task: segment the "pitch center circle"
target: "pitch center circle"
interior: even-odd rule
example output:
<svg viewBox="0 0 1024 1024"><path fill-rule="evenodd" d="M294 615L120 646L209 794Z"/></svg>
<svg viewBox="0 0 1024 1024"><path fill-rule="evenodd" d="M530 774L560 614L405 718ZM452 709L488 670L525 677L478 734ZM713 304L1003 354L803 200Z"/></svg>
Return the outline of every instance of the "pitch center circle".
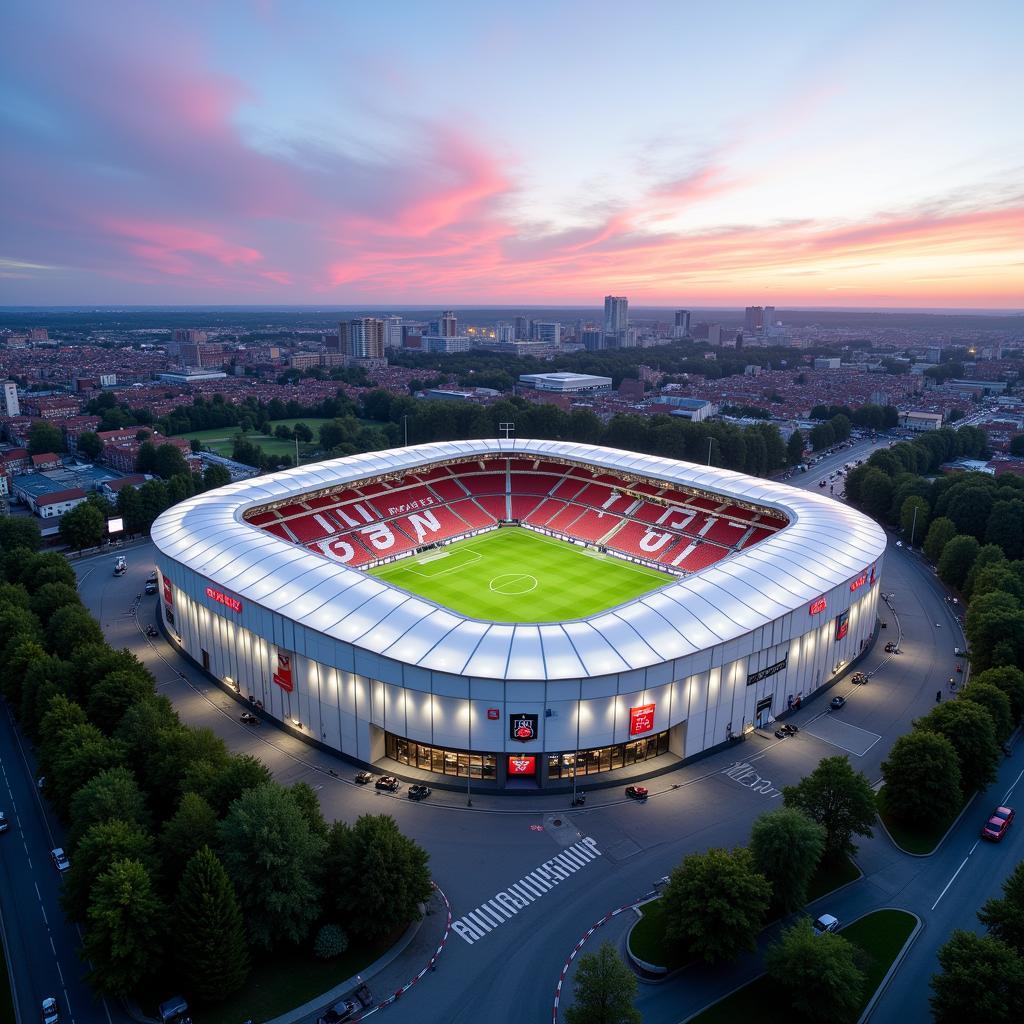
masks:
<svg viewBox="0 0 1024 1024"><path fill-rule="evenodd" d="M506 573L492 578L489 584L489 589L496 593L511 596L515 596L527 594L537 588L539 582L533 575L522 573Z"/></svg>

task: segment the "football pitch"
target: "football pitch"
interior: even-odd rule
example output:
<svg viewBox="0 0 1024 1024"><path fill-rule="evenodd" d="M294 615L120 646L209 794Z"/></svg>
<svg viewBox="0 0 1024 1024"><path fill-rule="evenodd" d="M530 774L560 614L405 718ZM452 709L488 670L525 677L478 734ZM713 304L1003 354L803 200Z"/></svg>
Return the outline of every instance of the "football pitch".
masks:
<svg viewBox="0 0 1024 1024"><path fill-rule="evenodd" d="M583 618L628 601L671 582L677 577L521 528L509 526L369 570L376 577L470 617L509 623L538 623Z"/></svg>

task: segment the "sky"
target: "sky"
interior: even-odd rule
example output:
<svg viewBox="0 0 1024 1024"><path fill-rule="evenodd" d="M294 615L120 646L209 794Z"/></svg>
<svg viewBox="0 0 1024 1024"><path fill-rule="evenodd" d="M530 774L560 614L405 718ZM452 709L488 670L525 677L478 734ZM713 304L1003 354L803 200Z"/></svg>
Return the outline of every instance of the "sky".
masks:
<svg viewBox="0 0 1024 1024"><path fill-rule="evenodd" d="M608 292L645 305L741 305L1024 309L1024 65L1019 55L1024 9L1018 0L844 3L557 0L390 0L371 4L345 0L176 0L7 0L0 37L0 305L301 304L321 305L598 304Z"/></svg>

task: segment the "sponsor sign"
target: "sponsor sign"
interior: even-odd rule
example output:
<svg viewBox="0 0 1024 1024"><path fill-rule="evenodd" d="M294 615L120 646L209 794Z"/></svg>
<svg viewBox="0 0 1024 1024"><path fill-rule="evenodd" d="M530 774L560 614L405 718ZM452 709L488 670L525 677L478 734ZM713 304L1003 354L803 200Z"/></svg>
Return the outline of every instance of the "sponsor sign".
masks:
<svg viewBox="0 0 1024 1024"><path fill-rule="evenodd" d="M500 710L497 708L488 708L487 711L486 716L488 720L498 720L500 717Z"/></svg>
<svg viewBox="0 0 1024 1024"><path fill-rule="evenodd" d="M788 653L782 660L755 672L748 674L746 685L750 686L781 672L787 667Z"/></svg>
<svg viewBox="0 0 1024 1024"><path fill-rule="evenodd" d="M205 591L207 597L225 606L235 613L240 613L243 607L240 600L210 586L206 586Z"/></svg>
<svg viewBox="0 0 1024 1024"><path fill-rule="evenodd" d="M827 603L826 598L822 596L811 602L808 609L810 614L813 615L819 614L827 608Z"/></svg>
<svg viewBox="0 0 1024 1024"><path fill-rule="evenodd" d="M509 776L532 776L536 774L536 757L533 755L517 756L508 756L508 766L507 770Z"/></svg>
<svg viewBox="0 0 1024 1024"><path fill-rule="evenodd" d="M841 640L847 635L849 628L849 610L842 612L836 616L835 623L836 623L835 638L837 642Z"/></svg>
<svg viewBox="0 0 1024 1024"><path fill-rule="evenodd" d="M864 585L868 582L868 575L866 571L850 583L850 592L855 591Z"/></svg>
<svg viewBox="0 0 1024 1024"><path fill-rule="evenodd" d="M522 713L509 715L510 727L510 738L522 742L528 742L537 738L539 718L537 714Z"/></svg>
<svg viewBox="0 0 1024 1024"><path fill-rule="evenodd" d="M656 704L652 703L630 708L630 723L629 732L630 736L643 734L653 730Z"/></svg>
<svg viewBox="0 0 1024 1024"><path fill-rule="evenodd" d="M277 647L276 652L277 667L272 677L274 683L287 692L292 692L294 688L292 664L292 654Z"/></svg>
<svg viewBox="0 0 1024 1024"><path fill-rule="evenodd" d="M165 576L162 577L163 591L163 599L168 608L173 607L173 595L171 581Z"/></svg>
<svg viewBox="0 0 1024 1024"><path fill-rule="evenodd" d="M873 563L871 567L870 572L870 582L873 586L876 576L876 571L877 563Z"/></svg>

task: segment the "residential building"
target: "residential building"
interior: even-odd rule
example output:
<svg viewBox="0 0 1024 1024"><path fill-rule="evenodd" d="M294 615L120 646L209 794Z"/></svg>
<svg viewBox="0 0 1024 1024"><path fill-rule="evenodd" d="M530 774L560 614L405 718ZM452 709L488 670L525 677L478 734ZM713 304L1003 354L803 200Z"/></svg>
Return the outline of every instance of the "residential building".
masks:
<svg viewBox="0 0 1024 1024"><path fill-rule="evenodd" d="M20 408L17 390L17 384L13 381L6 381L4 384L4 403L5 415L12 417L20 415Z"/></svg>
<svg viewBox="0 0 1024 1024"><path fill-rule="evenodd" d="M515 340L528 340L530 335L530 323L529 318L522 316L516 316L514 319L514 324Z"/></svg>
<svg viewBox="0 0 1024 1024"><path fill-rule="evenodd" d="M557 322L542 322L538 321L533 324L536 331L536 340L543 344L556 346L560 344L561 340L561 324Z"/></svg>
<svg viewBox="0 0 1024 1024"><path fill-rule="evenodd" d="M899 425L907 429L919 431L934 430L941 428L944 416L940 413L935 413L912 411L899 411Z"/></svg>
<svg viewBox="0 0 1024 1024"><path fill-rule="evenodd" d="M383 318L384 330L384 348L399 349L403 346L403 339L402 318L397 316L387 316Z"/></svg>
<svg viewBox="0 0 1024 1024"><path fill-rule="evenodd" d="M585 327L581 333L581 341L584 347L588 351L597 351L606 348L604 332L595 327Z"/></svg>
<svg viewBox="0 0 1024 1024"><path fill-rule="evenodd" d="M690 328L691 314L689 310L676 310L674 314L674 322L672 332L672 338L684 338L690 335Z"/></svg>
<svg viewBox="0 0 1024 1024"><path fill-rule="evenodd" d="M628 298L624 296L617 296L607 295L604 300L604 334L614 339L612 345L618 345L628 326Z"/></svg>
<svg viewBox="0 0 1024 1024"><path fill-rule="evenodd" d="M513 324L509 322L500 322L496 324L495 333L495 341L499 343L513 343L516 339L516 332Z"/></svg>

